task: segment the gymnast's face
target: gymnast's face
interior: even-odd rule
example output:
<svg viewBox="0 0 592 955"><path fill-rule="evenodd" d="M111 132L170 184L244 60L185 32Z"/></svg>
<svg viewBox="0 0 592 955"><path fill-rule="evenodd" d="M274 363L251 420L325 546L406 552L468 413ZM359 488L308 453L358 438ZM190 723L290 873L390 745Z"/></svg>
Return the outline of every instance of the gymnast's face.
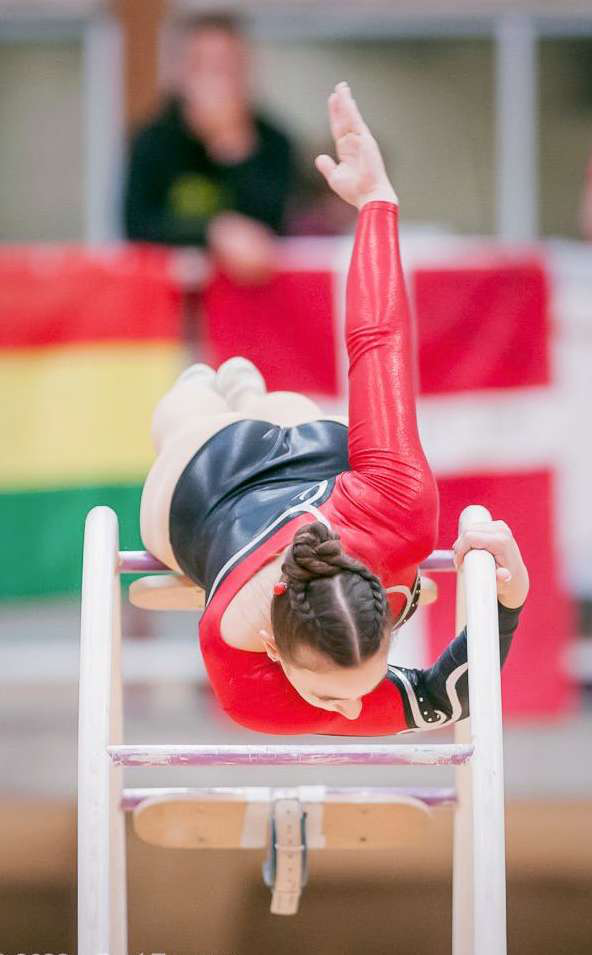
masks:
<svg viewBox="0 0 592 955"><path fill-rule="evenodd" d="M339 712L347 719L354 720L358 718L362 709L362 697L371 692L385 677L387 670L387 663L390 640L386 633L379 650L374 656L354 667L346 668L337 666L330 659L308 647L303 647L299 656L298 665L282 659L272 636L265 631L259 631L268 656L282 667L287 678L304 700L314 706L326 710Z"/></svg>

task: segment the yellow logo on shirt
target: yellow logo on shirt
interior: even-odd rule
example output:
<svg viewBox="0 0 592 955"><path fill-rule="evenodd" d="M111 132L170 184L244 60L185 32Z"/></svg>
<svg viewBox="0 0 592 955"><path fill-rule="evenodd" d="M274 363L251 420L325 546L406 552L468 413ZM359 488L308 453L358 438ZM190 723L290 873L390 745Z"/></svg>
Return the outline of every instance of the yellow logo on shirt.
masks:
<svg viewBox="0 0 592 955"><path fill-rule="evenodd" d="M213 180L204 176L195 174L186 174L176 179L169 190L169 201L172 211L181 218L209 218L226 206L226 190Z"/></svg>

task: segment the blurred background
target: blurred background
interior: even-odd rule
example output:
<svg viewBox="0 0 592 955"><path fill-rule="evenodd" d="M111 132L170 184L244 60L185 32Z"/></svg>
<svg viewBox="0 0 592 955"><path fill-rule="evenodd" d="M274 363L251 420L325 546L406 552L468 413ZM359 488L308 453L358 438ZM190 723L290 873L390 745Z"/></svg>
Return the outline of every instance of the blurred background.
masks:
<svg viewBox="0 0 592 955"><path fill-rule="evenodd" d="M138 502L151 461L150 418L155 404L183 367L198 359L217 364L237 352L258 362L271 388L304 390L329 410L344 409L343 293L355 219L327 190L311 165L316 153L330 150L325 99L336 82L346 78L381 146L401 202L403 258L417 327L420 429L441 493L440 547L451 546L459 512L467 503L480 502L511 525L530 571L532 588L503 678L507 796L509 950L524 955L580 955L591 948L592 515L589 497L592 474L592 8L588 3L446 0L205 4L155 0L0 0L0 522L4 544L0 557L0 951L75 953L76 736L80 585L84 519L91 506L106 503L118 512L122 549L141 549ZM129 950L180 955L294 954L312 945L324 955L446 954L451 932L451 819L443 812L413 852L315 853L299 914L288 921L271 916L259 851L157 851L128 832ZM123 585L125 732L127 742L273 742L234 725L216 708L199 655L196 614L148 614L129 605ZM126 778L130 785L360 785L359 769L132 770ZM425 666L454 632L452 583L444 580L438 603L415 614L393 651L400 664ZM363 784L448 784L447 770L367 768Z"/></svg>

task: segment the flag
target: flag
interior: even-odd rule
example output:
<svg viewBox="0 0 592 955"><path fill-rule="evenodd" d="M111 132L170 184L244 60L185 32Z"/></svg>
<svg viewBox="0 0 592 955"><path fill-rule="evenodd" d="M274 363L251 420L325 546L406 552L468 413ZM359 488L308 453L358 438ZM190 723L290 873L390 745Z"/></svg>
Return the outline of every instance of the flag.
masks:
<svg viewBox="0 0 592 955"><path fill-rule="evenodd" d="M150 423L153 407L175 378L182 365L180 296L168 276L168 254L155 248L123 248L94 253L66 247L4 248L0 253L0 433L3 451L0 460L0 524L3 529L3 545L0 557L0 595L5 599L78 592L80 588L84 519L92 506L101 504L114 507L120 520L122 547L140 548L139 508L142 485L154 455L150 440Z"/></svg>

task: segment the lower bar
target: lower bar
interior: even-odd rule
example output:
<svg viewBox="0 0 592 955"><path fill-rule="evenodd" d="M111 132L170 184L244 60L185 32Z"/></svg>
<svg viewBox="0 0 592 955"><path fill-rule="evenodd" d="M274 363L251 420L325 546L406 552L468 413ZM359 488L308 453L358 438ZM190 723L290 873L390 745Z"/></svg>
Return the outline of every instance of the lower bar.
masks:
<svg viewBox="0 0 592 955"><path fill-rule="evenodd" d="M176 765L417 765L458 765L469 760L474 750L471 744L455 744L351 745L331 746L315 745L301 746L279 745L244 746L222 745L183 745L122 745L109 747L108 752L115 765L152 767Z"/></svg>
<svg viewBox="0 0 592 955"><path fill-rule="evenodd" d="M454 788L400 787L326 787L324 791L323 802L395 803L400 796L408 796L419 800L431 807L452 806L456 804L456 794ZM131 811L147 799L162 799L180 797L192 797L224 801L245 799L252 787L208 787L200 788L178 787L176 788L132 788L124 790L121 805L123 811Z"/></svg>

